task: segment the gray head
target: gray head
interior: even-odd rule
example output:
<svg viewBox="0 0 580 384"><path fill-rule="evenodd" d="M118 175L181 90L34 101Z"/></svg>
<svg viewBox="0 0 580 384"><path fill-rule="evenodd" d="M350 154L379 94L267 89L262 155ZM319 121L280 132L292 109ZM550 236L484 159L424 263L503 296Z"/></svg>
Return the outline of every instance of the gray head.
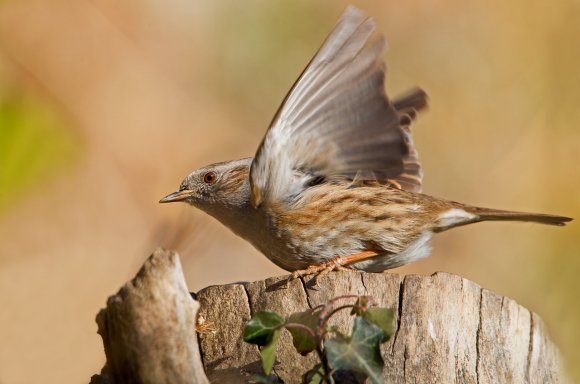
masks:
<svg viewBox="0 0 580 384"><path fill-rule="evenodd" d="M209 165L196 170L187 176L182 182L178 191L171 193L159 201L163 203L182 201L201 209L215 216L220 216L218 212L225 208L242 207L247 205L249 200L249 169L253 158L246 158L244 159L218 163Z"/></svg>

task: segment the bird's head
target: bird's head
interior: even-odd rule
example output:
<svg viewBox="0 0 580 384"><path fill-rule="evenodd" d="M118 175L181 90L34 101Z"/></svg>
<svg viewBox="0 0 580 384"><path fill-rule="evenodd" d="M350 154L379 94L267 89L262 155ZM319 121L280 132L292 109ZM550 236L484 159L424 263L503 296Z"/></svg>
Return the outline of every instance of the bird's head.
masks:
<svg viewBox="0 0 580 384"><path fill-rule="evenodd" d="M249 203L249 171L252 159L244 159L213 164L201 168L194 171L183 180L178 190L166 196L158 202L162 203L177 202L182 201L201 209L205 211L212 211L221 207L236 206L243 206Z"/></svg>

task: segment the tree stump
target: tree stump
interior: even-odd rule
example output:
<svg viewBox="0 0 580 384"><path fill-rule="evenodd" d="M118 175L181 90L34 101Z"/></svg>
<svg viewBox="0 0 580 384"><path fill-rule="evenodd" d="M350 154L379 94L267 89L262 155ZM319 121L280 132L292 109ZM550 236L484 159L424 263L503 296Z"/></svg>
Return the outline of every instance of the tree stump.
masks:
<svg viewBox="0 0 580 384"><path fill-rule="evenodd" d="M286 286L287 276L277 277L251 283L239 283L208 287L198 292L199 315L215 327L215 332L199 334L199 346L195 330L195 316L198 305L187 292L177 254L159 250L150 257L134 279L108 300L107 308L101 311L97 318L108 361L101 375L93 376L93 383L206 383L208 378L213 383L246 383L253 373L261 373L259 349L242 341L242 331L251 314L260 311L274 311L284 316L322 304L335 297L349 294L373 296L379 306L394 308L397 328L392 338L380 348L385 364L383 373L387 383L551 383L565 382L557 349L549 339L540 317L510 299L491 292L464 278L446 273L436 273L430 276L411 275L404 277L390 273L334 272L321 278L317 286L312 286L312 278L294 279ZM302 374L315 364L315 355L300 356L293 348L290 335L284 330L278 343L274 373L285 383L299 383ZM334 323L346 328L352 320L345 311L332 318Z"/></svg>
<svg viewBox="0 0 580 384"><path fill-rule="evenodd" d="M102 336L107 362L100 375L93 376L90 383L149 383L153 384L162 383L208 384L201 362L195 327L199 303L192 298L187 288L178 256L175 252L157 250L144 264L134 279L123 286L116 295L109 297L106 309L102 309L97 315L98 333Z"/></svg>

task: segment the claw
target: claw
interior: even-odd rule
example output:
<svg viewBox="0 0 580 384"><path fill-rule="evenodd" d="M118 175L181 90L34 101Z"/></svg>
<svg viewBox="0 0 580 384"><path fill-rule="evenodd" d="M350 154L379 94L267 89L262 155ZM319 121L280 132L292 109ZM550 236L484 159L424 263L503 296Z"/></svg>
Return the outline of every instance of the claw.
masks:
<svg viewBox="0 0 580 384"><path fill-rule="evenodd" d="M347 267L347 265L351 264L374 257L381 252L367 250L351 255L336 257L328 261L318 265L311 265L304 269L293 271L291 275L289 276L285 286L286 288L291 280L308 275L314 275L314 282L313 286L318 286L319 279L329 273L336 270L341 271L352 271L352 268Z"/></svg>

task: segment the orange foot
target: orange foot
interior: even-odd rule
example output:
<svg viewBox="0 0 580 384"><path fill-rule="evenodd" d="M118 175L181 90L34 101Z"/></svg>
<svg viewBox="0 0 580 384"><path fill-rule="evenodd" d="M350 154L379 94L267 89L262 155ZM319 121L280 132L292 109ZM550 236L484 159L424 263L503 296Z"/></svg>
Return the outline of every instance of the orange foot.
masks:
<svg viewBox="0 0 580 384"><path fill-rule="evenodd" d="M335 270L352 270L351 268L347 268L348 265L371 258L379 254L380 252L369 250L345 256L336 257L322 264L309 266L305 269L294 271L289 279L289 280L307 275L314 274L314 285L318 285L318 280L325 275Z"/></svg>

